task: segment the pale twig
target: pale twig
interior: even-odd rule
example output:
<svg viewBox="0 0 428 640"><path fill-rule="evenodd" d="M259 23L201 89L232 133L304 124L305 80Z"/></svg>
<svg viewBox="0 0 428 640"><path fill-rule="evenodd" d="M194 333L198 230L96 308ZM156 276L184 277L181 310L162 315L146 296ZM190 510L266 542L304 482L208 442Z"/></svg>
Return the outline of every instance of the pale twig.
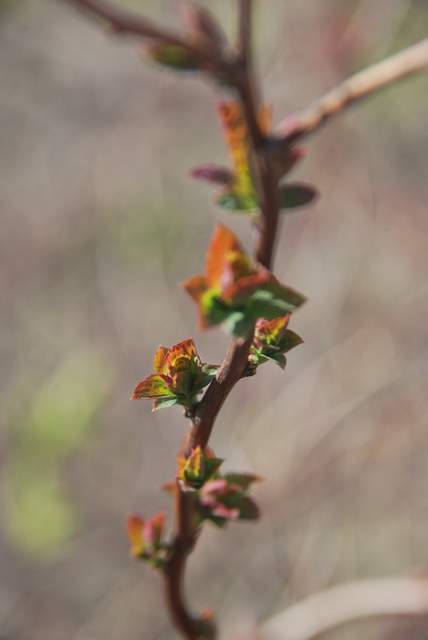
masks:
<svg viewBox="0 0 428 640"><path fill-rule="evenodd" d="M373 617L392 616L420 616L428 614L428 580L420 578L390 578L386 579L372 579L349 582L315 594L289 607L266 622L261 627L260 640L312 640L322 633L339 626L354 621Z"/></svg>
<svg viewBox="0 0 428 640"><path fill-rule="evenodd" d="M285 134L274 142L280 145L288 145L303 137L316 131L330 119L358 101L399 80L428 68L428 38L354 75L316 101L313 105L304 110L286 118L279 126L278 131Z"/></svg>

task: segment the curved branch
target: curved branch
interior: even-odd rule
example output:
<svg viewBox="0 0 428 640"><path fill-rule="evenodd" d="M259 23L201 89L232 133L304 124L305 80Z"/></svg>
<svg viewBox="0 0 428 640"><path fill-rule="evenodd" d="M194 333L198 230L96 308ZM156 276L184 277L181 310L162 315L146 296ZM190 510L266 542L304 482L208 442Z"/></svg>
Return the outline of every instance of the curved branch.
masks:
<svg viewBox="0 0 428 640"><path fill-rule="evenodd" d="M164 572L165 599L174 625L187 640L197 640L199 636L199 621L191 615L184 599L184 579L187 557L192 550L196 541L197 532L192 528L192 514L191 495L182 491L177 480L175 492L175 525L176 533L173 543L173 550Z"/></svg>
<svg viewBox="0 0 428 640"><path fill-rule="evenodd" d="M258 198L261 205L261 219L259 239L255 254L256 260L267 268L271 268L277 231L279 210L279 194L277 177L257 119L257 87L251 63L251 16L252 4L251 0L240 0L239 35L239 52L235 67L231 69L231 75L242 105L254 161L254 169L257 187ZM232 342L216 378L209 386L202 400L196 408L192 420L192 426L185 443L184 454L187 457L195 446L206 447L208 443L215 421L226 399L238 381L243 377L248 361L248 356L252 341L252 336L246 340L236 340ZM194 623L184 606L182 583L188 553L181 551L179 546L174 554L178 569L166 575L167 595L175 595L176 624L182 631L188 640L194 640ZM183 494L178 486L176 497L176 510L182 515L177 519L176 534L176 543L185 538L186 518L183 511ZM169 599L169 605L174 617L173 600ZM210 632L215 633L211 627Z"/></svg>
<svg viewBox="0 0 428 640"><path fill-rule="evenodd" d="M261 629L261 640L281 640L285 637L289 640L312 640L322 633L349 622L372 617L391 616L413 616L426 615L428 611L428 580L420 578L392 578L390 579L372 579L349 582L315 594L291 606L265 623Z"/></svg>
<svg viewBox="0 0 428 640"><path fill-rule="evenodd" d="M428 68L428 38L352 76L337 87L330 91L305 110L286 118L278 127L285 135L274 141L274 146L288 145L303 137L315 132L321 127L333 116L337 115L360 100L399 80Z"/></svg>

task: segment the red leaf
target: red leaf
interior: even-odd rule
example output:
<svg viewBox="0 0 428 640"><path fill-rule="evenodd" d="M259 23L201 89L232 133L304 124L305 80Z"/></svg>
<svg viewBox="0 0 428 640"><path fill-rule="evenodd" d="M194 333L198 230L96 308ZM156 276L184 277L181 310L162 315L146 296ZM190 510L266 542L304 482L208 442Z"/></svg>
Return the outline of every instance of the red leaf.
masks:
<svg viewBox="0 0 428 640"><path fill-rule="evenodd" d="M241 278L237 281L226 288L222 294L223 299L228 302L235 302L238 298L243 298L249 295L259 288L267 284L272 279L272 275L267 269L260 269L258 272Z"/></svg>
<svg viewBox="0 0 428 640"><path fill-rule="evenodd" d="M185 357L191 360L199 359L193 339L194 338L188 338L174 345L168 350L167 363L169 367L174 367L177 359L181 357Z"/></svg>
<svg viewBox="0 0 428 640"><path fill-rule="evenodd" d="M243 253L240 245L235 235L225 226L218 224L216 227L207 251L206 262L206 280L211 287L220 286L221 278L226 268L228 255L233 252Z"/></svg>
<svg viewBox="0 0 428 640"><path fill-rule="evenodd" d="M185 289L195 302L199 303L200 298L205 292L208 288L207 281L204 275L197 275L189 278L182 282L181 286Z"/></svg>
<svg viewBox="0 0 428 640"><path fill-rule="evenodd" d="M228 169L211 163L195 167L191 172L191 176L196 179L206 180L206 181L224 186L230 186L233 181L233 173Z"/></svg>

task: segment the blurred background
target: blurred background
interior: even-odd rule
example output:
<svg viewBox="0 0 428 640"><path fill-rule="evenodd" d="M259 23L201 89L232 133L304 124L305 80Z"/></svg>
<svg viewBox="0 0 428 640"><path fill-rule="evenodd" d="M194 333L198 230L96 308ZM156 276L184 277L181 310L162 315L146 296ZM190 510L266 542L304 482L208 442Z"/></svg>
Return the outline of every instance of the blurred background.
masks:
<svg viewBox="0 0 428 640"><path fill-rule="evenodd" d="M157 574L129 558L124 524L129 511L171 513L169 499L158 488L175 473L175 455L186 428L178 408L151 415L150 403L128 401L135 382L150 372L153 350L193 335L206 362L221 360L229 339L220 331L197 333L194 308L177 284L201 269L205 250L216 220L231 226L250 250L254 239L245 216L225 214L213 205L211 187L189 180L190 168L205 161L229 162L215 110L215 101L226 94L198 77L173 74L144 59L135 41L115 38L62 1L0 0L0 333L1 473L0 496L0 640L169 640L176 637L165 612ZM349 579L418 573L428 568L428 477L428 206L428 78L420 76L393 87L340 117L307 142L307 156L292 176L315 184L322 193L317 205L282 218L276 263L277 277L307 294L309 301L290 324L306 342L289 355L286 373L268 364L236 388L218 420L211 444L230 470L256 471L267 479L255 492L264 516L258 524L231 524L224 533L207 526L189 566L188 591L193 608L215 608L226 638L234 638L293 602L320 589ZM266 100L273 103L275 121L304 106L352 72L426 36L428 29L427 0L312 0L265 0L257 3L256 47ZM322 636L329 639L423 638L428 624L420 620L415 624L381 621L353 625ZM121 0L166 24L179 29L178 0ZM235 1L205 1L233 38L235 30Z"/></svg>

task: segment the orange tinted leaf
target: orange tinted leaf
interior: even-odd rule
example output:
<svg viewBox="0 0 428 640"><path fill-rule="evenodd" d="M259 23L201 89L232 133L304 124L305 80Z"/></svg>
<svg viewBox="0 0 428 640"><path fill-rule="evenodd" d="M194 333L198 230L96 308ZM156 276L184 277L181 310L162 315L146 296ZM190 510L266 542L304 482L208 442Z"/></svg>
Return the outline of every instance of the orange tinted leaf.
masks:
<svg viewBox="0 0 428 640"><path fill-rule="evenodd" d="M259 126L263 134L266 135L269 133L272 127L272 104L264 104L261 108L258 115L258 120Z"/></svg>
<svg viewBox="0 0 428 640"><path fill-rule="evenodd" d="M177 488L177 486L176 482L166 482L161 485L161 489L169 494L169 495L174 496L176 492Z"/></svg>
<svg viewBox="0 0 428 640"><path fill-rule="evenodd" d="M168 364L174 366L175 361L179 358L184 357L188 359L193 360L197 358L199 359L194 342L192 338L188 338L174 345L169 349L168 358Z"/></svg>
<svg viewBox="0 0 428 640"><path fill-rule="evenodd" d="M154 516L145 522L143 531L144 543L152 547L158 545L160 541L162 536L165 523L165 517L164 513L159 513Z"/></svg>
<svg viewBox="0 0 428 640"><path fill-rule="evenodd" d="M128 517L127 524L127 528L128 534L131 544L131 548L130 552L133 557L137 557L144 552L144 542L143 535L144 525L144 521L139 515L133 514Z"/></svg>
<svg viewBox="0 0 428 640"><path fill-rule="evenodd" d="M225 226L218 224L215 229L207 252L206 261L206 280L211 287L219 285L227 263L228 255L233 252L243 253L240 245L235 235Z"/></svg>
<svg viewBox="0 0 428 640"><path fill-rule="evenodd" d="M265 336L276 341L282 333L287 327L289 323L290 317L289 315L284 315L286 316L279 317L272 320L268 320L262 319L257 322L256 327L256 334L262 338Z"/></svg>
<svg viewBox="0 0 428 640"><path fill-rule="evenodd" d="M229 191L233 196L229 195L222 198L219 203L224 207L234 210L252 210L257 209L257 201L253 179L250 168L250 151L248 131L241 104L235 100L220 103L218 109L223 127L225 138L229 148L234 170L234 178L232 187ZM263 133L267 134L271 127L272 111L270 105L264 105L258 115L259 124Z"/></svg>
<svg viewBox="0 0 428 640"><path fill-rule="evenodd" d="M162 374L155 374L147 377L138 383L133 392L132 399L151 398L155 398L176 395L169 389L170 380L168 377Z"/></svg>
<svg viewBox="0 0 428 640"><path fill-rule="evenodd" d="M223 300L230 302L235 301L238 299L247 297L256 290L269 282L272 276L270 272L264 268L255 273L241 278L237 281L226 288L223 292Z"/></svg>
<svg viewBox="0 0 428 640"><path fill-rule="evenodd" d="M197 275L189 278L185 280L182 284L182 286L192 298L194 301L198 302L203 294L208 288L206 279L204 275Z"/></svg>
<svg viewBox="0 0 428 640"><path fill-rule="evenodd" d="M233 191L237 196L244 197L249 194L253 195L254 189L249 164L249 149L247 128L240 103L235 101L219 103L219 112L223 127L226 141L229 147L234 169Z"/></svg>
<svg viewBox="0 0 428 640"><path fill-rule="evenodd" d="M235 147L240 145L245 144L247 136L247 130L240 103L236 101L225 101L219 103L218 110L223 127L226 140L231 150Z"/></svg>
<svg viewBox="0 0 428 640"><path fill-rule="evenodd" d="M166 347L161 346L156 350L154 357L153 364L154 371L157 373L165 373L164 367L168 351Z"/></svg>

